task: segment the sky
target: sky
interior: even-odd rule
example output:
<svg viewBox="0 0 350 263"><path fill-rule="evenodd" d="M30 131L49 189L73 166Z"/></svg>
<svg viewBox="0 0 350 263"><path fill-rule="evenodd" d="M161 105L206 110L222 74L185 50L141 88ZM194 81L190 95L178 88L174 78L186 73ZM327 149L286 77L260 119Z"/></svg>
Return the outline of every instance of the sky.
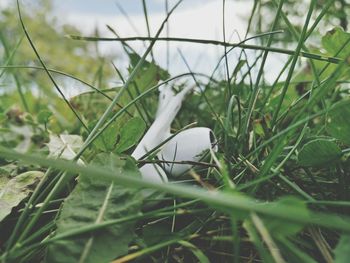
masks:
<svg viewBox="0 0 350 263"><path fill-rule="evenodd" d="M130 15L139 14L143 12L141 0L105 0L101 1L91 0L68 0L62 1L58 0L54 0L56 6L61 8L64 7L72 11L94 14L97 13L103 14L116 15L118 10L119 9L115 8L118 4L123 6L123 9ZM165 8L165 0L147 0L146 4L150 13L160 13L164 12ZM180 5L179 10L184 9L192 8L215 0L186 0ZM168 5L172 6L177 2L173 0L168 0Z"/></svg>
<svg viewBox="0 0 350 263"><path fill-rule="evenodd" d="M121 37L136 36L147 36L147 29L143 12L142 0L106 0L102 1L92 0L54 0L56 18L63 23L68 22L78 27L86 35L92 35L95 28L98 28L101 36L114 37L106 28L107 24L117 31ZM208 39L223 40L222 23L222 0L184 0L169 19L169 35L175 37ZM179 49L183 53L192 70L210 74L215 67L218 60L224 53L224 48L220 47L185 43L170 43L169 71L174 75L188 70L179 54ZM244 38L247 20L254 1L228 1L226 3L226 38L233 42L238 42L240 38ZM165 17L165 0L146 0L149 18L151 35L155 34ZM155 46L153 53L158 63L163 67L167 67L166 43L160 43ZM109 43L105 42L100 44L102 52L110 52L121 53L121 46L115 42ZM140 54L146 49L141 42L131 44ZM127 65L127 60L122 58L115 63L124 69ZM176 1L169 0L169 7L173 6ZM127 13L128 18L123 14L118 5ZM166 30L162 36L166 35Z"/></svg>
<svg viewBox="0 0 350 263"><path fill-rule="evenodd" d="M142 0L52 0L54 5L53 15L57 18L59 24L69 23L80 29L85 36L93 36L96 28L97 28L101 37L115 37L107 28L106 24L110 26L122 37L141 36L147 36L147 29L143 11ZM223 40L223 0L184 0L171 16L168 22L169 36L173 37ZM167 69L174 76L188 71L184 61L179 52L181 52L192 71L211 75L219 60L224 55L224 48L219 46L204 45L188 43L169 42L169 64L167 57L167 44L163 42L157 42L153 50L153 54L156 61L160 66ZM254 1L250 0L225 0L225 15L226 41L233 42L238 42L244 38L246 32L247 24ZM155 35L165 17L165 0L145 0L147 6L151 35ZM111 53L119 55L114 63L125 75L128 65L128 60L119 42L99 42L100 53ZM283 64L286 57L270 54L265 69L268 81L273 82ZM239 48L229 56L230 69L233 70L238 60ZM133 41L132 46L141 56L146 48L145 43ZM20 0L22 5L33 4L35 0ZM14 0L0 0L0 7L5 4ZM255 58L256 54L248 51L248 55L251 59ZM218 74L225 75L225 68L222 66ZM177 1L168 0L170 9ZM166 36L166 30L163 30L162 36Z"/></svg>

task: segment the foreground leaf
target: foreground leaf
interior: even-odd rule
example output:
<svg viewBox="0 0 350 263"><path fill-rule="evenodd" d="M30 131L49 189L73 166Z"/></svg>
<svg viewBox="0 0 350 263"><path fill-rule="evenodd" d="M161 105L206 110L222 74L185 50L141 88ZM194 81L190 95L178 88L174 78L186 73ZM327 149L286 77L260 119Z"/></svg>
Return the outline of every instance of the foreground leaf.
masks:
<svg viewBox="0 0 350 263"><path fill-rule="evenodd" d="M335 142L325 139L316 139L305 144L300 151L298 157L298 161L300 165L305 166L321 166L328 165L331 163L340 159L342 153L340 148Z"/></svg>
<svg viewBox="0 0 350 263"><path fill-rule="evenodd" d="M266 217L266 226L269 231L273 236L278 237L289 237L296 234L301 231L305 224L301 224L292 222L287 222L284 220L279 219L270 217ZM301 215L308 217L309 215L309 211L305 203L301 200L295 197L291 196L287 196L282 198L275 203L275 206L282 206L286 205L291 207ZM287 209L284 213L290 213Z"/></svg>
<svg viewBox="0 0 350 263"><path fill-rule="evenodd" d="M349 262L350 254L350 235L345 235L345 234L341 236L341 237L338 244L334 250L335 259L335 263L345 263Z"/></svg>
<svg viewBox="0 0 350 263"><path fill-rule="evenodd" d="M139 212L142 200L138 189L130 189L118 185L110 181L102 180L86 176L81 176L76 187L64 203L57 224L57 234L66 233L77 228L91 224L98 224L104 221L112 219L116 219L135 214ZM121 224L117 224L89 234L85 234L74 238L57 241L48 247L46 261L51 263L60 262L68 263L71 262L107 262L128 252L128 246L134 236L134 221ZM127 172L131 176L139 177L140 175L135 165L131 159L122 160L113 155L103 153L97 156L94 163L102 165L114 173L116 177Z"/></svg>
<svg viewBox="0 0 350 263"><path fill-rule="evenodd" d="M0 221L2 221L7 215L11 213L11 210L15 207L31 193L33 189L33 185L35 184L43 177L44 173L39 171L29 171L16 176L12 178L1 173L0 182Z"/></svg>
<svg viewBox="0 0 350 263"><path fill-rule="evenodd" d="M195 200L199 200L211 206L216 210L233 212L238 211L242 211L247 213L254 212L263 216L268 216L278 218L285 221L303 224L313 224L329 228L350 232L349 217L344 215L340 216L333 213L318 212L310 210L308 215L300 213L300 209L295 209L292 206L280 203L277 206L275 202L268 203L266 202L260 202L255 199L242 195L233 195L222 190L212 191L202 189L196 186L192 186L182 183L175 184L167 183L161 183L144 180L140 177L132 176L133 172L125 169L123 174L113 170L94 165L82 166L70 161L44 158L37 155L23 154L14 151L0 146L0 156L10 159L18 159L28 163L46 166L72 173L81 173L83 177L93 178L99 181L110 180L118 184L138 190L141 188L149 188L181 197Z"/></svg>

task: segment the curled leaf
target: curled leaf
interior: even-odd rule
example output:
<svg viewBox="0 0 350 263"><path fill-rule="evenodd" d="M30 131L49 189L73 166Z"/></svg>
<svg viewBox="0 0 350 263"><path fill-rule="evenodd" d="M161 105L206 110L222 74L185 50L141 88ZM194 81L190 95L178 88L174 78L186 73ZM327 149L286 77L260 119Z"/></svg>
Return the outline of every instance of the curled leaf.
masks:
<svg viewBox="0 0 350 263"><path fill-rule="evenodd" d="M2 221L7 215L11 213L11 210L15 207L31 193L33 189L33 185L34 185L43 177L44 173L39 171L29 171L24 173L23 173L11 178L5 175L1 175L0 182L0 221Z"/></svg>

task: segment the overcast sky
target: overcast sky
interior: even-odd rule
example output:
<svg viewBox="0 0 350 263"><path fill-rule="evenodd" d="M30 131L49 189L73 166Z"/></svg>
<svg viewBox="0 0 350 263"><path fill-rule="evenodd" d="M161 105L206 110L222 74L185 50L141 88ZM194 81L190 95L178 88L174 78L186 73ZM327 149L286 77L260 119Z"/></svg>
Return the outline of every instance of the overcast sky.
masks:
<svg viewBox="0 0 350 263"><path fill-rule="evenodd" d="M142 0L105 0L101 1L91 0L54 0L57 7L62 8L66 8L72 11L94 14L96 13L116 15L117 11L116 4L122 5L124 10L130 15L139 14L143 12L142 5ZM146 0L146 4L150 13L160 13L164 12L165 8L165 0ZM186 0L179 6L179 10L197 7L211 1L216 1L214 0ZM177 2L173 0L168 0L168 5L172 6Z"/></svg>
<svg viewBox="0 0 350 263"><path fill-rule="evenodd" d="M86 35L92 36L97 27L101 36L114 37L106 28L107 24L116 30L121 37L134 36L147 36L147 30L142 5L142 0L53 0L54 6L54 14L61 24L68 23L76 26ZM223 40L222 21L223 0L184 0L169 19L169 35L175 37ZM215 67L219 59L224 53L224 47L171 42L170 47L170 65L168 69L172 75L188 71L179 54L179 49L183 53L192 70L210 75ZM254 0L239 1L235 0L226 0L225 19L227 41L238 42L244 38L248 20ZM146 0L148 10L151 35L155 34L165 17L165 0ZM165 68L167 66L166 59L166 44L162 42L155 45L153 53L158 64ZM104 42L99 45L102 52L122 54L123 52L120 44L115 42ZM273 80L278 70L278 65L283 65L279 61L281 56L270 56L270 63L273 67L267 66L266 70L271 72L269 79ZM114 62L119 69L125 72L128 64L127 58L122 56ZM239 49L229 57L229 64L232 70L238 61L237 54L240 50ZM131 44L141 55L146 48L141 42ZM20 0L22 5L33 4L33 0ZM118 7L118 3L128 15L129 21L122 13ZM176 1L169 0L169 6L172 7ZM0 0L4 4L7 0ZM165 29L162 36L165 36Z"/></svg>
<svg viewBox="0 0 350 263"><path fill-rule="evenodd" d="M55 0L55 11L58 18L63 23L68 22L75 25L84 32L85 35L93 35L94 28L98 28L101 36L113 36L106 28L107 24L113 27L121 37L142 35L147 37L147 30L142 7L142 0L106 0L102 1L94 0L64 0L66 1ZM175 37L210 39L223 40L222 23L222 0L184 0L177 10L174 12L169 21L169 35ZM193 44L183 43L170 43L170 72L174 74L187 71L183 61L179 55L178 49L182 51L193 70L210 74L215 67L219 57L223 55L224 51L222 47ZM252 7L253 1L240 1L226 0L226 34L228 39L233 42L237 42L244 37L249 16ZM149 16L149 20L152 36L157 31L165 16L165 0L146 0ZM166 43L157 43L154 49L154 54L157 62L164 67L166 66ZM117 52L121 51L120 45L113 43L101 43L102 52ZM133 45L140 53L144 50L144 46L140 43L133 43ZM127 61L120 60L115 62L117 65L125 69ZM121 6L128 15L131 22L124 16L118 8L117 3ZM233 67L236 61L234 53L231 58ZM169 0L169 6L172 6L177 1Z"/></svg>

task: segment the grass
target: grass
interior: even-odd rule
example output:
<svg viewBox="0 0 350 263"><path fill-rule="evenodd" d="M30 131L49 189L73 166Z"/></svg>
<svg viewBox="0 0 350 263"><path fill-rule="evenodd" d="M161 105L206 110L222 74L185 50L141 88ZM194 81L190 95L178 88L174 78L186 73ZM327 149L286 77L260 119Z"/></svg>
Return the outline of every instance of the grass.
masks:
<svg viewBox="0 0 350 263"><path fill-rule="evenodd" d="M0 120L2 132L0 142L1 196L4 204L10 203L9 193L28 189L31 194L9 208L1 204L8 212L0 221L1 240L0 249L1 262L239 262L344 262L350 229L349 172L350 123L348 111L349 49L350 34L338 28L322 37L317 32L318 27L330 12L334 1L328 1L320 8L315 1L310 1L305 20L299 27L292 23L284 9L286 1L272 1L275 16L268 33L254 28L254 22L261 26L262 3L256 0L251 13L246 38L239 43L229 43L225 34L225 1L223 1L223 41L169 37L168 19L182 1L172 7L165 1L167 15L154 36L151 35L149 10L145 0L142 4L148 36L124 38L87 37L73 34L69 38L88 44L98 41L116 41L122 44L131 61L129 75L125 78L115 64L112 68L122 82L122 86L102 88L105 78L103 64L95 71L95 84L51 66L42 55L21 12L23 6L17 1L20 24L38 63L27 65L13 62L24 43L20 34L12 47L7 42L6 35L1 35L4 56L0 80L12 74L16 88L0 95L5 104L1 105ZM137 168L149 163L165 163L156 159L156 153L167 141L153 149L139 160L135 161L130 156L143 133L136 126L123 133L123 129L130 119L140 118L148 127L155 115L159 87L170 87L178 91L192 84L196 89L183 103L181 110L172 126L174 136L192 124L211 128L218 139L218 152L211 151L205 160L198 162L183 162L195 166L191 171L177 178L169 177L170 183L159 183L142 180ZM192 70L184 54L178 51L188 73L172 76L156 64L153 48L158 41L169 43L176 41L223 46L223 55L210 76ZM51 101L44 92L30 97L20 73L24 71L44 72L59 94ZM265 79L267 60L271 53L289 57L275 81L270 85ZM75 80L89 87L90 91L71 99L66 98L60 87L58 77ZM16 177L26 171L43 171L40 181L33 181L21 189L6 187L16 183ZM16 132L15 127L28 128L32 133L29 148L21 152L22 137L13 137ZM288 31L295 46L294 51L279 44L278 36ZM68 139L57 144L56 155L47 145L53 134L66 135ZM133 41L145 42L145 52L134 61L136 55L131 47ZM122 152L118 152L119 140L131 146ZM317 38L320 51L307 41L311 37ZM231 51L241 49L237 62L232 60ZM55 104L62 113L60 117L52 110ZM83 140L69 141L73 133ZM151 195L146 198L143 194L146 189L152 189ZM70 158L59 158L66 156L66 150L73 154ZM161 37L165 27L167 37ZM216 73L223 69L223 77Z"/></svg>

